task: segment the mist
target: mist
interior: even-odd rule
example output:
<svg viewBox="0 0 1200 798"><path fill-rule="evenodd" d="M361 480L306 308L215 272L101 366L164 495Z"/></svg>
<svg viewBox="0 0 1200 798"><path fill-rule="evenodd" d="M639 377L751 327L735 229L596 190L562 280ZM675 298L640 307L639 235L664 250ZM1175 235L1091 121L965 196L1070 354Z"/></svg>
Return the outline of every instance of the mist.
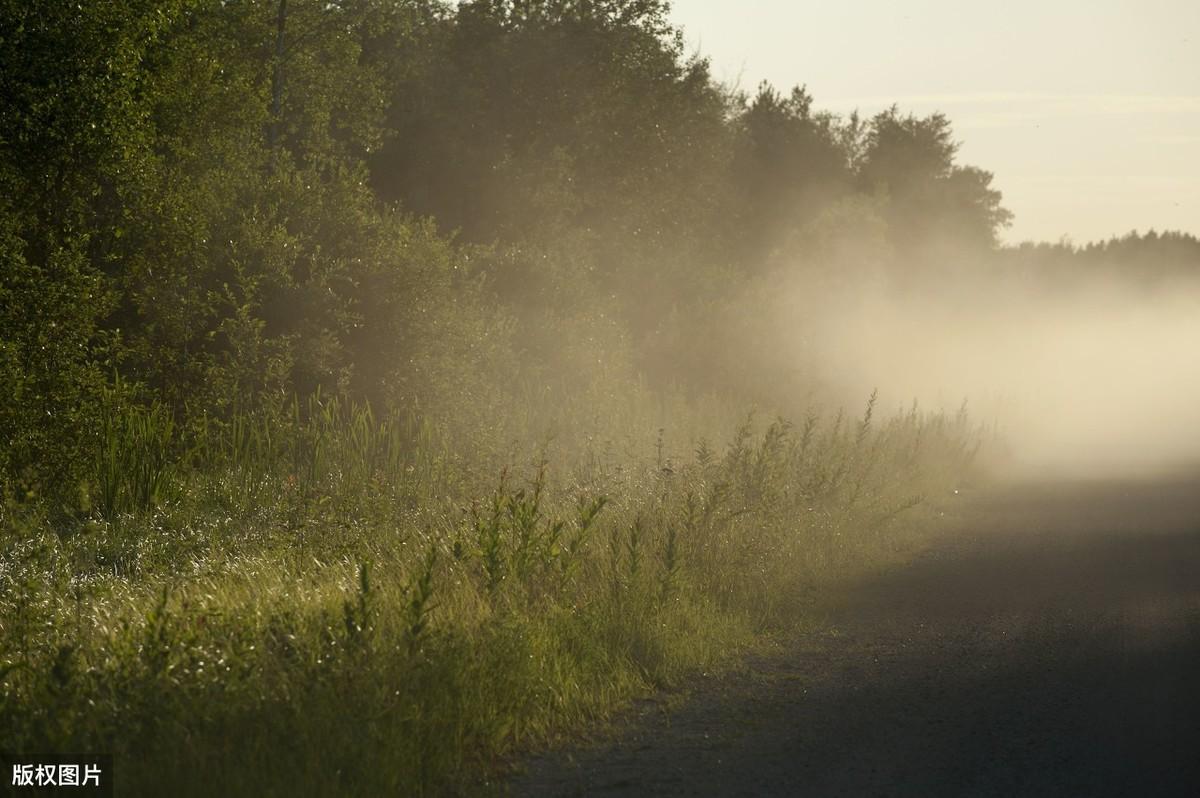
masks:
<svg viewBox="0 0 1200 798"><path fill-rule="evenodd" d="M992 268L940 275L904 285L880 277L830 295L806 340L821 364L824 382L845 402L878 389L883 408L914 402L927 409L954 411L965 402L973 418L993 428L1003 445L995 466L1008 473L1044 476L1122 476L1154 473L1200 462L1200 290L1195 281L1179 278L1148 287L1109 272L1077 277L1066 287L1035 273Z"/></svg>

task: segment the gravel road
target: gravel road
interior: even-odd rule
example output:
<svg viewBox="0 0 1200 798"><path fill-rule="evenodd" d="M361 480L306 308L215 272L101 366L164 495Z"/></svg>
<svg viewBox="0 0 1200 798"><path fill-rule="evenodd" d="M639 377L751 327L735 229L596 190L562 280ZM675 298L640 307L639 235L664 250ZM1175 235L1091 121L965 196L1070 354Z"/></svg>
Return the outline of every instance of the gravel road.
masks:
<svg viewBox="0 0 1200 798"><path fill-rule="evenodd" d="M513 795L1061 796L1200 796L1200 477L1013 485L961 500L961 525L917 561L900 569L840 588L813 611L819 629L730 675L700 680L682 699L647 701L630 711L609 738L535 758L511 784Z"/></svg>

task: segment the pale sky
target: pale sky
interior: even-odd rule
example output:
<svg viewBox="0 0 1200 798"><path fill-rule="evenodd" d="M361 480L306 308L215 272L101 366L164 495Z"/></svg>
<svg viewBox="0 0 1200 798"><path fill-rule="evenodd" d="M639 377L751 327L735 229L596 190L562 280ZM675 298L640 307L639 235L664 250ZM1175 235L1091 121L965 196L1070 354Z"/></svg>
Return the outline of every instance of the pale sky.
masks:
<svg viewBox="0 0 1200 798"><path fill-rule="evenodd" d="M673 0L673 20L683 28L690 47L711 58L713 77L751 91L765 78L784 91L806 83L820 109L871 114L893 103L917 113L946 112L961 143L959 161L988 169L1016 218L1005 240L1058 240L1065 235L1078 244L1138 229L1180 229L1200 235L1200 0L1011 0L985 3L974 0L858 0L854 2L799 2L784 0Z"/></svg>

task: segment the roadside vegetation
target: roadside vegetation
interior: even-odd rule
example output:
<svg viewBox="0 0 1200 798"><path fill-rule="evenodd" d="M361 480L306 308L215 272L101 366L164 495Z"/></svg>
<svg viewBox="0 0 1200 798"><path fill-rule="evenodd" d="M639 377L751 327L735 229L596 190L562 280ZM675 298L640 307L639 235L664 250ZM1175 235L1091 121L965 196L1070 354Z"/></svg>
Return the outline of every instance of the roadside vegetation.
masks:
<svg viewBox="0 0 1200 798"><path fill-rule="evenodd" d="M919 524L924 505L964 480L984 436L965 412L884 408L839 378L857 364L829 354L840 310L868 286L908 291L966 267L1080 273L1108 258L1149 251L1162 274L1194 265L1200 245L1187 235L1133 236L1105 247L1000 249L997 235L1010 218L986 171L958 162L950 120L891 109L868 119L820 112L806 88L743 90L714 83L703 58L687 53L660 0L438 0L0 0L0 752L115 752L120 794L442 793L478 784L504 754L588 722L638 692L718 663L792 619L798 590L901 544L898 523Z"/></svg>
<svg viewBox="0 0 1200 798"><path fill-rule="evenodd" d="M961 480L979 440L966 419L912 413L880 423L870 417L740 425L723 447L699 441L690 453L664 434L636 453L596 447L564 469L543 461L520 463L486 480L416 421L316 397L279 418L246 414L182 437L162 411L124 409L107 425L96 469L97 505L69 534L56 534L45 517L26 505L5 508L3 571L3 745L13 751L114 751L121 790L136 794L386 794L480 789L497 757L599 717L628 697L723 663L754 640L795 620L795 598L806 583L894 547L897 516Z"/></svg>

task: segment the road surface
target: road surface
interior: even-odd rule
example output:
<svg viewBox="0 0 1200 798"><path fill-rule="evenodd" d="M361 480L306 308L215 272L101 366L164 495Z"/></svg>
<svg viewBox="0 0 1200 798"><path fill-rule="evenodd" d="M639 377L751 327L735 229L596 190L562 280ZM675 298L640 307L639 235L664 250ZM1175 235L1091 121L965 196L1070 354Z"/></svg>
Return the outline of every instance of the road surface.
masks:
<svg viewBox="0 0 1200 798"><path fill-rule="evenodd" d="M731 675L701 681L681 703L643 702L611 739L537 757L511 784L515 795L1044 796L1200 796L1200 477L1014 485L964 500L962 527L909 566L838 590L820 611L819 630Z"/></svg>

